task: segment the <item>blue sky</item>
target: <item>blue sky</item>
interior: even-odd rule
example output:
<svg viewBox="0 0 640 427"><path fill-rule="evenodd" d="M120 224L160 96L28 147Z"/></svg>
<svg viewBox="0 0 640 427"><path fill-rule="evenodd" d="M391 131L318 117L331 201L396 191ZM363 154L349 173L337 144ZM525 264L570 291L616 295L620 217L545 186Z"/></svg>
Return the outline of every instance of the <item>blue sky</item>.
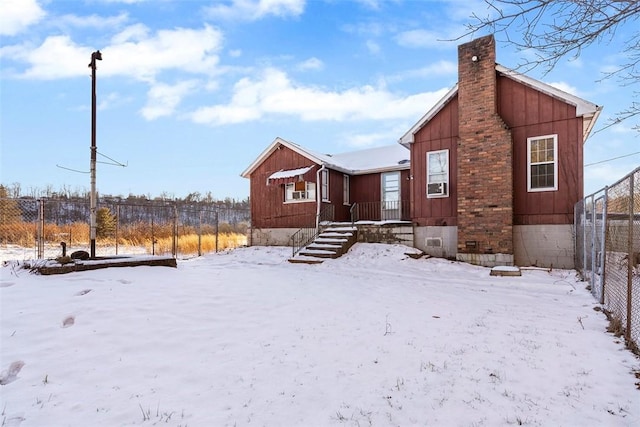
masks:
<svg viewBox="0 0 640 427"><path fill-rule="evenodd" d="M336 153L395 143L457 80L457 44L471 40L445 41L463 34L471 12L489 13L482 1L282 0L231 0L227 1L137 0L0 0L0 96L1 184L21 183L23 195L45 187L85 190L90 186L89 174L73 172L57 166L89 172L91 124L91 82L89 65L91 52L99 49L104 56L97 69L97 151L128 167L98 164L97 187L101 194L183 197L192 192L241 199L248 197L249 182L239 174L278 136L320 153ZM640 151L638 132L630 128L638 122L627 122L601 130L616 112L633 101L633 91L613 81L598 82L604 72L623 61L616 38L585 50L579 59L562 61L548 75L538 68L526 74L605 107L594 132L585 145L585 165ZM585 168L585 195L612 183L640 165L639 154ZM497 62L515 69L530 52L518 52L497 34Z"/></svg>

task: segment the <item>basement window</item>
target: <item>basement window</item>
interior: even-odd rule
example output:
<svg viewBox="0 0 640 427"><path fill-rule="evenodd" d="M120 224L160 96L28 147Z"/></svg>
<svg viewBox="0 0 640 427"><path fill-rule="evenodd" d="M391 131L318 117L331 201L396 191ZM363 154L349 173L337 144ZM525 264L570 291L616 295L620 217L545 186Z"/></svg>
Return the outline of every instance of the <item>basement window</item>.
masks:
<svg viewBox="0 0 640 427"><path fill-rule="evenodd" d="M537 137L532 137L527 139L527 183L529 192L554 191L558 189L558 184L557 179L558 173L557 150L557 134Z"/></svg>
<svg viewBox="0 0 640 427"><path fill-rule="evenodd" d="M315 201L315 191L316 187L314 182L300 181L285 184L285 202L294 202Z"/></svg>

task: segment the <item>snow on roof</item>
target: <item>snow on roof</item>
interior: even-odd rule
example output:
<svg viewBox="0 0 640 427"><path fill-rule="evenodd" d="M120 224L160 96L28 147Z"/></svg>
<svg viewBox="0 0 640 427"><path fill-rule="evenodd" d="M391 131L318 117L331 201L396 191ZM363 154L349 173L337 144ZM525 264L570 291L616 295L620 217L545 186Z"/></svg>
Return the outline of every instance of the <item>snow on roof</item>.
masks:
<svg viewBox="0 0 640 427"><path fill-rule="evenodd" d="M356 151L338 154L331 156L333 163L349 171L354 174L360 174L378 172L389 170L409 169L410 165L409 161L410 153L408 149L398 144L391 145L372 148Z"/></svg>
<svg viewBox="0 0 640 427"><path fill-rule="evenodd" d="M294 177L299 175L303 175L307 172L313 168L313 166L309 166L301 168L289 170L282 170L274 173L267 178L270 179L277 179Z"/></svg>
<svg viewBox="0 0 640 427"><path fill-rule="evenodd" d="M507 77L533 88L539 91L576 107L576 117L583 117L584 124L583 131L583 143L587 139L602 109L602 107L540 81L519 73L499 64L495 64L496 71ZM399 143L406 146L414 142L414 135L428 122L457 94L458 88L458 83L442 98L413 126L399 139Z"/></svg>
<svg viewBox="0 0 640 427"><path fill-rule="evenodd" d="M316 164L345 173L354 175L387 171L409 169L409 163L410 153L407 148L397 144L360 150L333 155L317 153L298 144L277 137L241 175L246 178L270 155L282 145L307 158Z"/></svg>

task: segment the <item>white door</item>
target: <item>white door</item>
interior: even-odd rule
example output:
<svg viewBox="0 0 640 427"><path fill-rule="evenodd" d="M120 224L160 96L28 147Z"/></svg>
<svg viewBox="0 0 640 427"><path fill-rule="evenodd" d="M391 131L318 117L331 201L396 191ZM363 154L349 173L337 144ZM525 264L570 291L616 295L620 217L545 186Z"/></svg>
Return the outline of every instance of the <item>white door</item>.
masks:
<svg viewBox="0 0 640 427"><path fill-rule="evenodd" d="M381 175L382 182L381 183L382 194L381 211L381 220L398 220L401 218L400 211L400 172L388 172Z"/></svg>

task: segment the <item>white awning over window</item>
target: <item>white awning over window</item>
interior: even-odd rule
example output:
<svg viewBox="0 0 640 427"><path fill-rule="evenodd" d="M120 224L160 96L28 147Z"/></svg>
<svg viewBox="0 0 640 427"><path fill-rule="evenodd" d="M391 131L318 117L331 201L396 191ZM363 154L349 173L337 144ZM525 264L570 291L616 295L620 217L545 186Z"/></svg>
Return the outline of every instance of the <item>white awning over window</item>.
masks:
<svg viewBox="0 0 640 427"><path fill-rule="evenodd" d="M301 168L289 170L282 170L274 173L270 175L267 179L267 184L272 183L276 183L280 184L292 182L301 177L308 172L313 168L313 166L309 166Z"/></svg>

